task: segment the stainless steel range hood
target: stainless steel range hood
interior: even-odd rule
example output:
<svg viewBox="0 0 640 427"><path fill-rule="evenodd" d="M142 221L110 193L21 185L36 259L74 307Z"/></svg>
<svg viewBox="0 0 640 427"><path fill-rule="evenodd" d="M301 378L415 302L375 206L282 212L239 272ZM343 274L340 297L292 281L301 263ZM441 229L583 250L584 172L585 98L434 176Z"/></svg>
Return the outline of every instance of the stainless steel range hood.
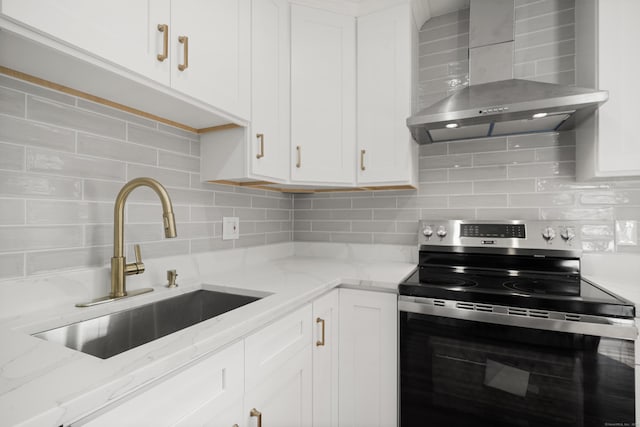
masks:
<svg viewBox="0 0 640 427"><path fill-rule="evenodd" d="M514 11L513 0L472 0L470 15L470 86L424 109L406 120L416 142L422 144L462 139L564 130L573 128L575 124L607 100L609 94L605 91L526 80L513 79L513 45Z"/></svg>

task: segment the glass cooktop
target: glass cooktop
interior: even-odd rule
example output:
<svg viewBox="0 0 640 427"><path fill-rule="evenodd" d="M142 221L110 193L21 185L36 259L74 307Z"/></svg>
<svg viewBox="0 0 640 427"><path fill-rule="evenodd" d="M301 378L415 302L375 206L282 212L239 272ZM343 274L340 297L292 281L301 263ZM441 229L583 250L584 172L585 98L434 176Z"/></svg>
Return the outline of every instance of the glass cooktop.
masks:
<svg viewBox="0 0 640 427"><path fill-rule="evenodd" d="M401 295L500 305L556 311L568 313L598 315L612 317L631 318L635 317L635 309L632 303L601 288L595 284L576 276L548 275L542 274L512 275L508 270L495 271L430 267L419 267L399 284L398 290Z"/></svg>

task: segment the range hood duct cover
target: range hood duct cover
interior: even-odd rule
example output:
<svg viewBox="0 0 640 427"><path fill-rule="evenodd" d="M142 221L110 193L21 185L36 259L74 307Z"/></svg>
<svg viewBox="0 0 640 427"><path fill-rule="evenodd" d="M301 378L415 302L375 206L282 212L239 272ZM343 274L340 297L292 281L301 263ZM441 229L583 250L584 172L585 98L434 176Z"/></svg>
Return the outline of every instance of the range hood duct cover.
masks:
<svg viewBox="0 0 640 427"><path fill-rule="evenodd" d="M470 77L471 85L407 118L407 124L415 140L420 144L497 136L555 131L572 129L580 121L608 99L608 92L572 86L509 78L505 80L492 81L496 63L513 66L513 58L509 44L513 45L513 0L473 0L471 4L470 23L470 47L477 64L471 63ZM495 51L507 52L507 56L495 57ZM491 29L508 27L508 32L501 31L497 33ZM481 76L476 80L473 75ZM479 84L473 84L479 79ZM505 50L498 47L505 46Z"/></svg>

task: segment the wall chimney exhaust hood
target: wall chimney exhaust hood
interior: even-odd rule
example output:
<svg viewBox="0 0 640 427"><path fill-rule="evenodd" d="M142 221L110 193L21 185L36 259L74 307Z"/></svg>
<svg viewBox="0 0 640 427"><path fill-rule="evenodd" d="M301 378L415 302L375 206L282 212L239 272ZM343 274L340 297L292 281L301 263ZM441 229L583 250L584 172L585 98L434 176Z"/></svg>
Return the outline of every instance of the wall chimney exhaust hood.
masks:
<svg viewBox="0 0 640 427"><path fill-rule="evenodd" d="M470 85L450 96L422 110L406 120L415 140L420 144L453 140L543 132L571 129L583 118L591 113L608 98L608 92L571 86L517 79L513 79L513 44L514 10L513 0L471 0L469 41Z"/></svg>

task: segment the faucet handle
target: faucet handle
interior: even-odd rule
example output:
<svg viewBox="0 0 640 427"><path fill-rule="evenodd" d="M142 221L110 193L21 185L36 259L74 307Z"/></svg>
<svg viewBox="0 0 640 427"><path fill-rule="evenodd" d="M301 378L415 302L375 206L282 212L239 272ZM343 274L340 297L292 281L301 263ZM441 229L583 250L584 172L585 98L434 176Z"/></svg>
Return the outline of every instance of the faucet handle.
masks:
<svg viewBox="0 0 640 427"><path fill-rule="evenodd" d="M135 256L136 260L136 263L141 264L142 264L142 260L140 246L139 244L135 244L134 247Z"/></svg>
<svg viewBox="0 0 640 427"><path fill-rule="evenodd" d="M142 260L140 247L139 243L134 245L134 250L136 261L135 263L130 263L126 264L125 269L125 275L142 274L145 270L145 266Z"/></svg>

